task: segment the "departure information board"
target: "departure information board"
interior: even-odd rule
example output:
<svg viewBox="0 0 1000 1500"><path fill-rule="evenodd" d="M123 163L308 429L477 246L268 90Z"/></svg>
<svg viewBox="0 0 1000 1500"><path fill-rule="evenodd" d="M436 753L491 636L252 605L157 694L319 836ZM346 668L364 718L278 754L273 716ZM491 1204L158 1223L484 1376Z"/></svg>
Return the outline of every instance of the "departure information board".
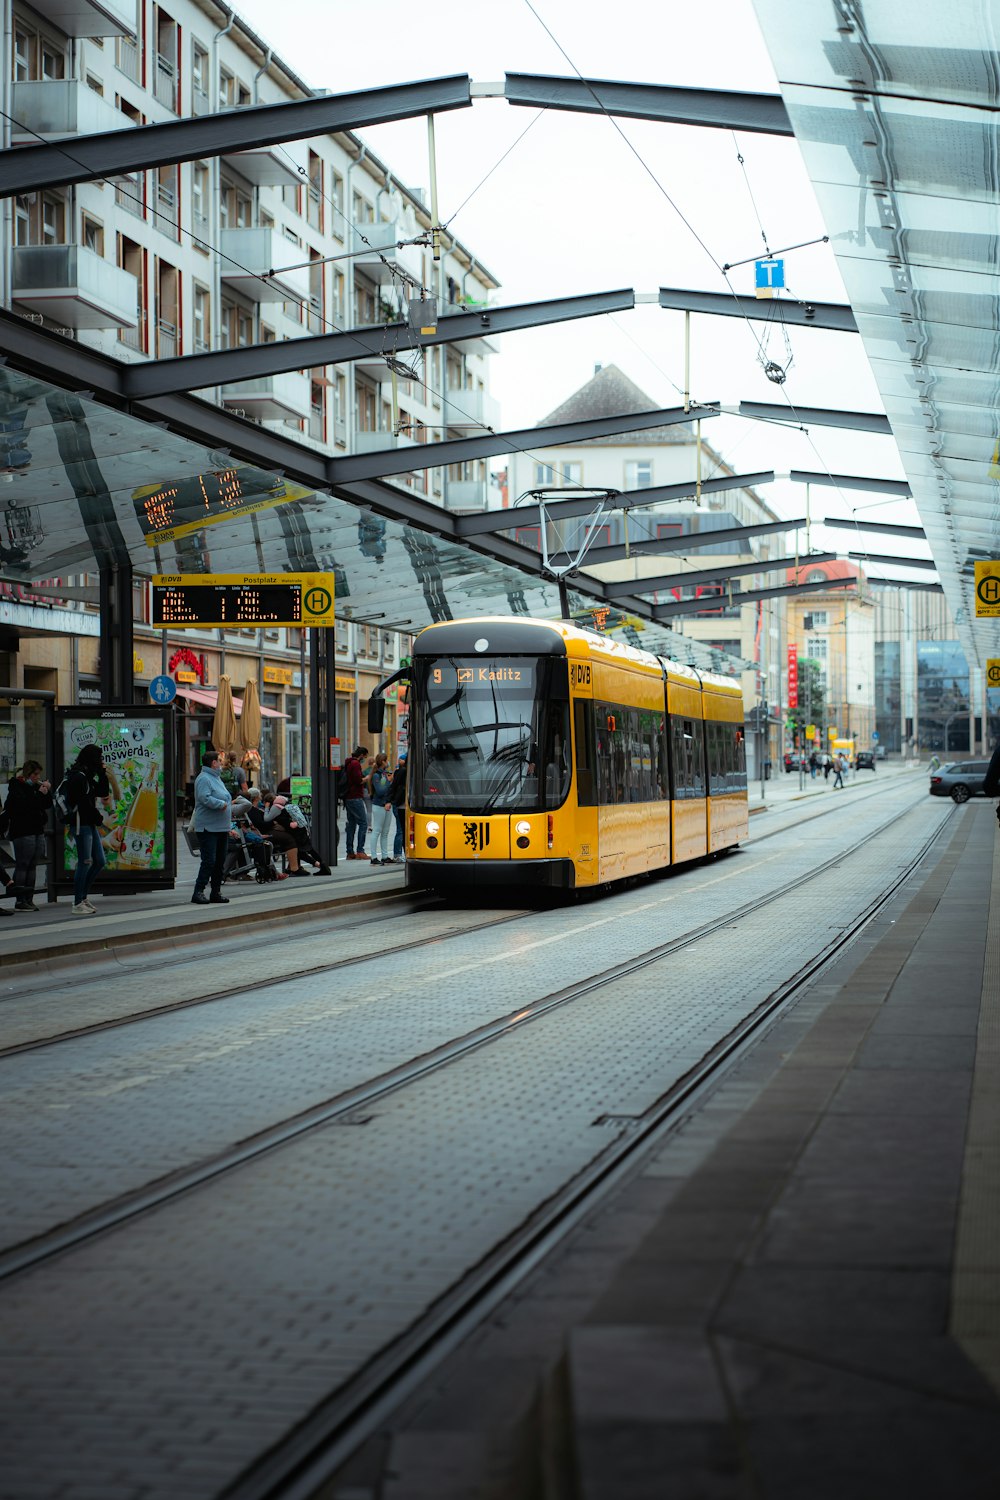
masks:
<svg viewBox="0 0 1000 1500"><path fill-rule="evenodd" d="M248 466L235 466L139 488L132 495L136 514L148 547L155 547L199 531L208 526L313 496L313 491L289 483L280 476Z"/></svg>
<svg viewBox="0 0 1000 1500"><path fill-rule="evenodd" d="M152 627L166 630L225 627L332 627L334 623L334 575L321 573L279 574L198 574L154 575L152 582Z"/></svg>

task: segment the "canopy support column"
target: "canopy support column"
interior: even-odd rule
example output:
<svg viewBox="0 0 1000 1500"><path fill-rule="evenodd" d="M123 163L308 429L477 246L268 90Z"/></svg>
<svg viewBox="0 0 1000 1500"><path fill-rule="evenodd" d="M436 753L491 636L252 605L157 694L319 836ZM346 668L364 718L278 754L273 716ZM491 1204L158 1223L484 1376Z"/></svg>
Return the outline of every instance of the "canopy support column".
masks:
<svg viewBox="0 0 1000 1500"><path fill-rule="evenodd" d="M336 631L331 628L313 628L311 634L310 669L310 724L311 728L310 767L312 782L312 841L317 851L326 863L336 867L338 838L337 805L331 741L336 733Z"/></svg>
<svg viewBox="0 0 1000 1500"><path fill-rule="evenodd" d="M101 701L105 704L125 704L133 701L133 610L132 599L133 571L129 563L102 566L100 573L100 683Z"/></svg>

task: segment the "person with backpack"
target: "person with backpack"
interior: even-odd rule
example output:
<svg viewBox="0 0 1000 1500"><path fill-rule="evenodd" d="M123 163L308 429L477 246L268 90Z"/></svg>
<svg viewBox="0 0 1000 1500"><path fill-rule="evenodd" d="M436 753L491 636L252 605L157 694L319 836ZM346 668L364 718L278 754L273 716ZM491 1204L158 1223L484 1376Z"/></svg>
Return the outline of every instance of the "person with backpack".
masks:
<svg viewBox="0 0 1000 1500"><path fill-rule="evenodd" d="M74 881L73 915L86 916L96 914L97 907L89 900L89 892L106 863L102 834L105 808L111 803L112 789L100 746L95 743L84 746L55 794L57 805L65 801L68 826L74 835L77 859Z"/></svg>
<svg viewBox="0 0 1000 1500"><path fill-rule="evenodd" d="M843 777L844 773L847 768L847 763L842 753L837 753L834 758L834 765L835 777L833 789L843 788L844 784Z"/></svg>
<svg viewBox="0 0 1000 1500"><path fill-rule="evenodd" d="M386 865L392 862L389 853L389 837L394 825L394 820L390 795L392 777L388 770L388 756L381 752L376 755L374 763L365 780L370 795L372 811L372 865Z"/></svg>
<svg viewBox="0 0 1000 1500"><path fill-rule="evenodd" d="M368 828L367 806L365 799L365 778L364 771L369 755L367 747L358 746L345 763L344 795L343 799L346 813L346 860L366 860L370 857L364 852L364 843Z"/></svg>
<svg viewBox="0 0 1000 1500"><path fill-rule="evenodd" d="M399 755L390 786L389 798L396 825L392 863L403 863L405 827L406 778L407 752L402 750Z"/></svg>
<svg viewBox="0 0 1000 1500"><path fill-rule="evenodd" d="M38 912L33 900L35 890L37 863L45 861L45 831L52 800L50 781L42 779L42 765L34 760L26 760L20 771L9 781L4 818L15 857L14 882L16 890L15 912Z"/></svg>

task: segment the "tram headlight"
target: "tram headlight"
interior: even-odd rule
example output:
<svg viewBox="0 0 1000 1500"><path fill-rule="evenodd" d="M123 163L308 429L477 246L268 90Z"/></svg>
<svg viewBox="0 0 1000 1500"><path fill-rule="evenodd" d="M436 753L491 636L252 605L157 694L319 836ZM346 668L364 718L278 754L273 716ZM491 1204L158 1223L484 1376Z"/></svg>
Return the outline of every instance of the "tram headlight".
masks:
<svg viewBox="0 0 1000 1500"><path fill-rule="evenodd" d="M530 833L531 824L526 820L520 820L515 825L515 832L518 834L525 835Z"/></svg>
<svg viewBox="0 0 1000 1500"><path fill-rule="evenodd" d="M435 835L440 832L440 824L436 821L428 821L426 825L426 834Z"/></svg>

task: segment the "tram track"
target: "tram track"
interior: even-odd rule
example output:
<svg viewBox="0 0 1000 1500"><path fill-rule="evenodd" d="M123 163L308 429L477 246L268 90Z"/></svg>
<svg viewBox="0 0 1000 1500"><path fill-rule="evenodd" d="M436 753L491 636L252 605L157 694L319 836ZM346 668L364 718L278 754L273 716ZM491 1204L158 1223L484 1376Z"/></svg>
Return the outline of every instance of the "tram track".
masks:
<svg viewBox="0 0 1000 1500"><path fill-rule="evenodd" d="M213 989L208 993L148 1007L0 1047L0 1061L46 1048L225 1000L246 991L246 981ZM356 911L343 918L353 934L384 923L385 915L377 909L386 904L394 909L394 916L413 916L443 908L439 897L410 896L410 906L401 909L397 903L408 898L408 892L392 891L365 905L375 913L358 918ZM319 963L285 971L278 977L265 979L266 983L307 979L369 961L377 955L362 953L328 963ZM452 937L460 937L532 915L531 908L523 908L479 924L471 924L453 932L408 940L408 946L414 949ZM751 836L749 845L756 845L788 831L790 827L814 822L837 810L824 802L822 807L803 809L795 824L784 822L777 827ZM160 974L175 973L203 960L202 953L175 958L174 962L160 962ZM60 981L60 992L67 995L93 983L93 974L82 978ZM247 941L245 933L239 942L243 955L257 947L266 948L274 941L270 935L259 944ZM125 978L138 967L111 959L112 972ZM297 912L303 925L311 926L315 918L312 910ZM880 790L873 786L866 788L861 800L868 800ZM0 999L0 1014L5 1001L16 998L17 991Z"/></svg>
<svg viewBox="0 0 1000 1500"><path fill-rule="evenodd" d="M657 1148L693 1106L718 1086L728 1069L757 1042L763 1031L811 985L888 905L953 821L948 815L882 891L818 953L778 987L700 1061L640 1115L631 1118L630 1127L447 1292L399 1338L371 1358L358 1373L308 1414L290 1433L222 1490L218 1500L316 1500L360 1446L381 1428L396 1408L419 1390L434 1372L598 1206L635 1171L642 1159ZM828 861L817 874L842 862L837 858ZM777 898L776 893L755 904L755 908Z"/></svg>
<svg viewBox="0 0 1000 1500"><path fill-rule="evenodd" d="M329 1124L348 1121L360 1111L505 1036L597 990L610 986L711 936L719 929L715 918L656 946L479 1026L383 1074L334 1095L191 1164L165 1174L0 1253L0 1281L37 1266L125 1223ZM725 915L725 926L731 927L836 868L844 861L840 851L827 860ZM819 956L838 951L871 917L907 877L950 820L950 813L885 895ZM907 807L881 822L854 845L855 851L879 837L913 809ZM518 920L516 913L464 930L462 934ZM366 954L344 962L352 966L378 957ZM423 942L442 941L440 934Z"/></svg>

